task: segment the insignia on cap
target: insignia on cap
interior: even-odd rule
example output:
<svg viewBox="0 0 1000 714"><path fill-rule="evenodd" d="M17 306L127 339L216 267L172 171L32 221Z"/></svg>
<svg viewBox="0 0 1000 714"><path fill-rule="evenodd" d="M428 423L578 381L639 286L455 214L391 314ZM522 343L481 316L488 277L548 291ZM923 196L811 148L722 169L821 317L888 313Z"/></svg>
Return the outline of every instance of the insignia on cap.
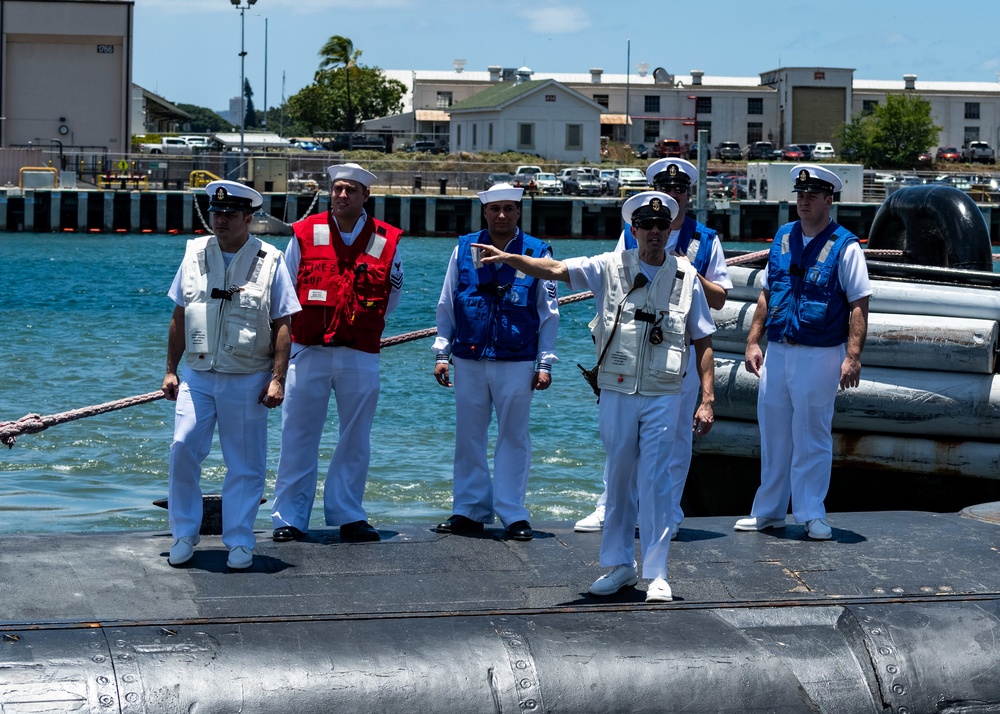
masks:
<svg viewBox="0 0 1000 714"><path fill-rule="evenodd" d="M668 176L673 177L677 176L678 172L678 168L676 164L670 164L667 170Z"/></svg>
<svg viewBox="0 0 1000 714"><path fill-rule="evenodd" d="M807 169L802 169L799 173L797 180L799 183L809 181L810 175Z"/></svg>
<svg viewBox="0 0 1000 714"><path fill-rule="evenodd" d="M662 206L662 201L658 198L654 198L650 200L648 205L654 212L658 212Z"/></svg>
<svg viewBox="0 0 1000 714"><path fill-rule="evenodd" d="M218 201L222 201L227 198L228 194L224 187L221 186L217 188L214 196L214 200Z"/></svg>

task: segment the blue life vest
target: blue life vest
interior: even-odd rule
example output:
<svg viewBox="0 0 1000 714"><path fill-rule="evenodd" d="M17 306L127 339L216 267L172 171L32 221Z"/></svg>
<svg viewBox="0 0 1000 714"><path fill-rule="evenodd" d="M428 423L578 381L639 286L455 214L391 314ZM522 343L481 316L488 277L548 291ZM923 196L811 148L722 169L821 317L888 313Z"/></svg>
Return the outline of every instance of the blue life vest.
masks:
<svg viewBox="0 0 1000 714"><path fill-rule="evenodd" d="M473 243L490 244L488 230L460 237L458 251L458 280L454 295L454 305L456 325L451 353L456 357L479 360L534 361L537 355L538 332L540 321L536 305L539 280L519 273L513 268L504 264L487 264L476 270L470 249ZM506 252L542 257L551 254L550 246L518 230L517 235L505 249Z"/></svg>
<svg viewBox="0 0 1000 714"><path fill-rule="evenodd" d="M770 342L782 341L811 346L832 346L843 344L848 337L850 314L847 298L839 282L839 263L843 251L850 242L859 240L852 233L832 221L822 232L803 247L800 221L796 221L780 227L771 246L768 262L768 294L767 337Z"/></svg>
<svg viewBox="0 0 1000 714"><path fill-rule="evenodd" d="M716 239L717 232L705 226L689 216L685 216L678 238L676 249L679 253L687 255L693 239L698 242L695 256L688 256L698 273L703 276L708 268L712 249L712 241ZM626 250L637 248L638 244L632 232L631 226L626 225L624 232L624 242Z"/></svg>

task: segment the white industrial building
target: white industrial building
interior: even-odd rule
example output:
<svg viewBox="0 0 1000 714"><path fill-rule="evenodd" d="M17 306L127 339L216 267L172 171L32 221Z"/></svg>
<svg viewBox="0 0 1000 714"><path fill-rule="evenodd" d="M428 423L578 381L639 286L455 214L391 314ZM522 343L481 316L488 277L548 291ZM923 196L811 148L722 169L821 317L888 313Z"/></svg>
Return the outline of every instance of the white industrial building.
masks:
<svg viewBox="0 0 1000 714"><path fill-rule="evenodd" d="M450 142L455 151L452 107L461 107L479 93L498 85L516 82L518 73L529 73L535 82L552 80L601 106L601 112L586 128L612 140L651 146L661 139L676 139L686 144L696 141L698 129L707 130L711 146L721 141L735 141L745 146L761 139L777 145L830 141L839 149L836 132L844 121L885 101L886 94L912 92L930 101L935 122L942 127L939 146L960 146L974 138L1000 145L1000 82L922 82L914 75L905 75L898 80L856 80L853 69L818 67L776 69L748 77L712 76L695 69L682 76L640 65L635 75L612 74L595 67L584 73L550 73L492 66L485 71L465 71L463 62L457 61L455 71L386 70L386 76L400 81L408 88L401 115L364 122L365 131ZM472 150L466 140L463 150Z"/></svg>

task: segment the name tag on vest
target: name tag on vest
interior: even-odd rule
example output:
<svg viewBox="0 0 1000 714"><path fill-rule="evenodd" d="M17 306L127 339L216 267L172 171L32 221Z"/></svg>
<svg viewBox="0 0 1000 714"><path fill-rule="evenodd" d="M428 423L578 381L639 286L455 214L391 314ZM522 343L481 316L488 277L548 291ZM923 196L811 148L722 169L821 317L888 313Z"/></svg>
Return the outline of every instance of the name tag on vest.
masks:
<svg viewBox="0 0 1000 714"><path fill-rule="evenodd" d="M310 301L318 301L322 302L327 300L327 290L312 289L308 291L307 300Z"/></svg>
<svg viewBox="0 0 1000 714"><path fill-rule="evenodd" d="M313 246L330 245L330 229L328 225L318 224L313 227Z"/></svg>
<svg viewBox="0 0 1000 714"><path fill-rule="evenodd" d="M365 252L369 255L376 259L380 259L383 250L387 242L385 237L373 232Z"/></svg>

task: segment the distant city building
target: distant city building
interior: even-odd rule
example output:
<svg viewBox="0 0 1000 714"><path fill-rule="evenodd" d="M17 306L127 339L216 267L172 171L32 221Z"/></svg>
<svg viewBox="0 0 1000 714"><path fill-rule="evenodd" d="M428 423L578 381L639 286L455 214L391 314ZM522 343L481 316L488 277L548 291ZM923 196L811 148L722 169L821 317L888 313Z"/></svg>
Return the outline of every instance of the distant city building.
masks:
<svg viewBox="0 0 1000 714"><path fill-rule="evenodd" d="M652 146L661 139L675 139L686 144L696 142L699 130L706 130L710 146L722 141L734 141L746 146L756 141L770 141L777 147L795 143L832 142L839 151L838 128L856 114L871 111L891 93L913 92L930 102L934 121L943 128L938 140L940 146L961 146L974 139L1000 145L1000 82L922 82L909 73L898 80L855 80L853 69L816 67L775 69L750 77L712 76L696 69L685 75L675 75L659 67L649 73L647 65L633 75L605 73L600 67L584 73L533 72L533 82L552 80L565 89L578 94L603 108L597 117L584 121L583 133L596 132L610 140ZM458 134L451 125L468 114L469 100L496 86L515 84L518 70L497 65L481 71L386 70L386 77L400 81L408 88L400 115L364 121L365 131L452 142L452 151ZM468 130L463 130L463 149L472 150Z"/></svg>
<svg viewBox="0 0 1000 714"><path fill-rule="evenodd" d="M240 96L229 99L229 106L228 115L225 117L227 121L237 126L237 127L241 125L242 120L245 115L244 104L244 98Z"/></svg>
<svg viewBox="0 0 1000 714"><path fill-rule="evenodd" d="M0 5L0 27L4 36L0 48L0 64L3 68L3 82L0 86L0 145L4 148L29 145L60 146L60 152L71 147L87 147L90 151L123 152L130 151L132 110L131 75L133 8L132 0L104 0L100 2L43 2L28 0L1 0Z"/></svg>

